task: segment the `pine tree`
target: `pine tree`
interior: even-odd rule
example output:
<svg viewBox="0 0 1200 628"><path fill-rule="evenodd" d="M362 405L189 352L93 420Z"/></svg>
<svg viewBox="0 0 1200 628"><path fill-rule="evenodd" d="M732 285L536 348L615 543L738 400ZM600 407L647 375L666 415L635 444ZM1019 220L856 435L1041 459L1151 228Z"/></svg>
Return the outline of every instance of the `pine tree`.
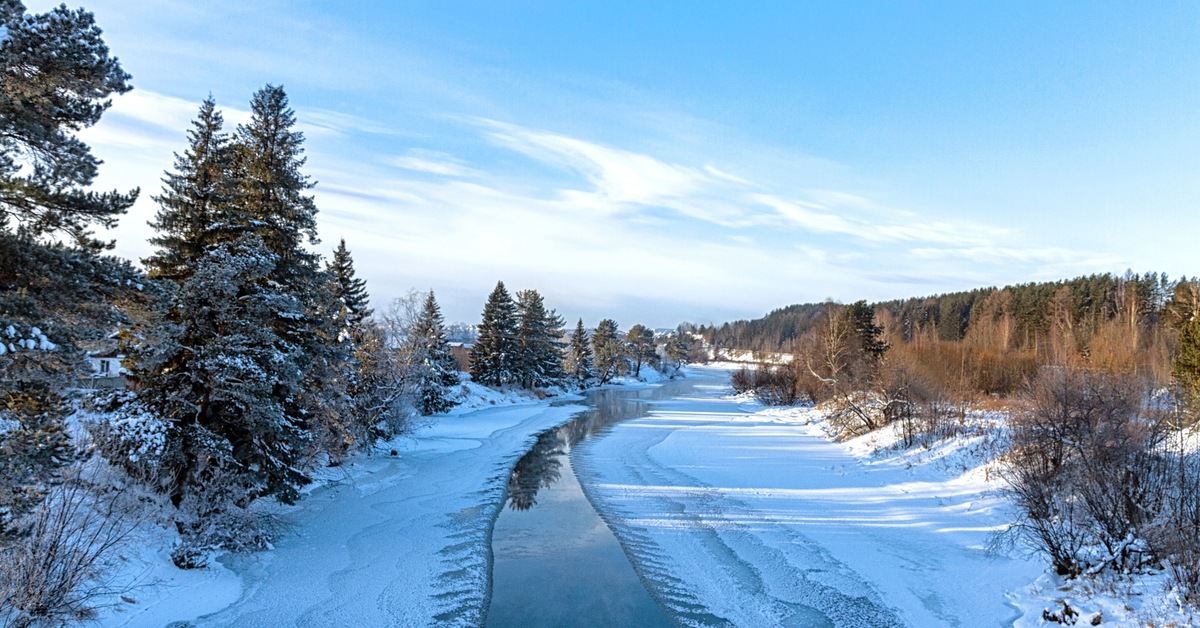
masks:
<svg viewBox="0 0 1200 628"><path fill-rule="evenodd" d="M1172 374L1180 389L1184 403L1194 422L1200 417L1200 281L1183 279L1177 283L1171 299L1167 306L1167 313L1170 324L1178 331L1179 349L1172 367Z"/></svg>
<svg viewBox="0 0 1200 628"><path fill-rule="evenodd" d="M28 15L19 0L0 1L0 62L3 68L0 93L0 426L0 536L13 531L20 516L38 504L47 489L58 481L62 467L71 462L71 445L63 419L70 410L69 388L86 363L80 344L102 338L127 319L119 306L135 296L145 279L127 263L97 254L110 246L91 238L91 226L112 227L136 198L138 191L98 193L89 191L100 163L73 133L95 124L110 105L109 96L129 91L128 76L110 54L90 13L59 7L43 14Z"/></svg>
<svg viewBox="0 0 1200 628"><path fill-rule="evenodd" d="M484 309L476 343L470 353L471 373L475 382L485 385L497 386L515 382L517 375L515 368L517 320L516 306L501 280L489 296Z"/></svg>
<svg viewBox="0 0 1200 628"><path fill-rule="evenodd" d="M36 239L55 232L67 234L76 244L95 250L103 247L89 237L92 223L109 229L134 201L138 193L97 193L86 190L97 175L99 162L72 132L94 125L110 105L109 96L130 91L129 78L115 57L111 57L91 14L83 10L69 10L63 5L44 14L28 15L19 0L0 2L0 24L6 35L0 49L0 61L4 70L0 95L0 209L0 228L10 228L14 220L20 232Z"/></svg>
<svg viewBox="0 0 1200 628"><path fill-rule="evenodd" d="M598 325L592 337L592 342L596 372L602 385L608 382L616 375L620 374L624 359L617 323L611 319L604 319Z"/></svg>
<svg viewBox="0 0 1200 628"><path fill-rule="evenodd" d="M567 374L580 387L588 387L596 377L593 361L593 353L589 336L583 325L582 319L579 319L567 350L564 365Z"/></svg>
<svg viewBox="0 0 1200 628"><path fill-rule="evenodd" d="M412 350L419 358L416 379L418 409L422 415L431 415L447 411L456 404L449 397L449 388L460 383L456 363L450 352L444 329L444 321L433 291L429 291L411 332L413 344Z"/></svg>
<svg viewBox="0 0 1200 628"><path fill-rule="evenodd" d="M526 389L558 385L563 381L562 363L563 359L561 343L563 319L553 310L546 310L543 298L536 290L524 290L517 293L517 319L515 367L517 380Z"/></svg>
<svg viewBox="0 0 1200 628"><path fill-rule="evenodd" d="M356 327L373 314L373 310L369 308L369 295L366 289L366 281L356 277L351 255L342 238L327 269L336 279L337 296L346 308L346 327L351 328Z"/></svg>
<svg viewBox="0 0 1200 628"><path fill-rule="evenodd" d="M625 347L626 355L630 361L634 363L634 377L640 377L640 370L643 365L648 363L653 364L656 358L654 335L653 331L640 324L635 324L627 333L625 339Z"/></svg>
<svg viewBox="0 0 1200 628"><path fill-rule="evenodd" d="M202 103L198 116L188 134L189 147L182 155L176 154L175 171L166 173L163 193L153 198L160 206L155 218L149 225L158 233L148 241L157 248L156 252L142 261L150 277L181 283L193 274L196 261L204 257L209 247L235 237L232 210L236 197L236 180L233 175L233 155L228 134L222 132L223 118L211 96Z"/></svg>

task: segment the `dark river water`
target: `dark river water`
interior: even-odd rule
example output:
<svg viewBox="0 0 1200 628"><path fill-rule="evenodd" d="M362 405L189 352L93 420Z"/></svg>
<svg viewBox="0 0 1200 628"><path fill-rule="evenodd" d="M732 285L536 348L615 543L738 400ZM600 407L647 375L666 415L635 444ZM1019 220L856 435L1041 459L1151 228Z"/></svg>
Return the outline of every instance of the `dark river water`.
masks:
<svg viewBox="0 0 1200 628"><path fill-rule="evenodd" d="M693 383L681 378L655 388L636 390L611 389L591 392L583 404L591 408L563 426L543 433L529 452L516 465L510 477L506 503L495 524L492 540L494 556L492 591L486 626L502 627L567 626L670 626L674 625L641 582L617 540L585 496L571 465L571 451L585 439L602 435L606 428L620 421L647 416L650 400L670 398L690 391Z"/></svg>

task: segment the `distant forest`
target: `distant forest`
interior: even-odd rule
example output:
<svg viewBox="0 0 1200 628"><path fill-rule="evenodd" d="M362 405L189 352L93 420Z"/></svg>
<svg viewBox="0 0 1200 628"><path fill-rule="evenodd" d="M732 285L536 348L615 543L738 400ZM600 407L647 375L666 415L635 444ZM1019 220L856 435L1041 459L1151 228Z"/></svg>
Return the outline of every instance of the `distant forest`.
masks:
<svg viewBox="0 0 1200 628"><path fill-rule="evenodd" d="M1170 377L1170 334L1165 333L1164 314L1177 286L1188 279L1172 280L1164 273L1095 274L1062 281L1028 283L998 288L993 287L869 304L886 340L892 344L957 343L1010 354L1020 354L1040 364L1090 363L1108 370L1134 370L1162 381ZM701 326L697 331L715 349L751 351L761 358L776 353L793 353L798 342L815 327L830 305L826 303L803 303L780 308L759 319L734 321L717 326Z"/></svg>

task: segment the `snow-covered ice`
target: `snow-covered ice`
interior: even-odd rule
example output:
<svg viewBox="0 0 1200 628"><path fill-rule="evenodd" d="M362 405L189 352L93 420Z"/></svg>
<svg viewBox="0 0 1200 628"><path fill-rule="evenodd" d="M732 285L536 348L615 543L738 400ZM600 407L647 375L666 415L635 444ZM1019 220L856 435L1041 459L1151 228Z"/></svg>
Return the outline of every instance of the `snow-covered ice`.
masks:
<svg viewBox="0 0 1200 628"><path fill-rule="evenodd" d="M691 397L655 404L650 417L619 424L604 438L587 442L577 453L576 467L589 494L663 602L687 623L751 625L1006 625L1023 614L1006 596L1036 579L1044 567L1036 561L988 553L988 538L1009 516L1002 498L989 495L991 487L979 474L960 475L898 462L867 464L845 445L831 442L822 431L820 412L810 409L763 410L729 397L722 374Z"/></svg>

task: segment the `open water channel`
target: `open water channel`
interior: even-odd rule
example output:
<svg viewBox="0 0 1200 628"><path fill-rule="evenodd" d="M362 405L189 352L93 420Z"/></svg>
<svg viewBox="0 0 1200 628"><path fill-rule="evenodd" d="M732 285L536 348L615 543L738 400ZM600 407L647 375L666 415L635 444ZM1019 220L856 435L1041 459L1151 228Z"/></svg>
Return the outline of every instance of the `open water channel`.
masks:
<svg viewBox="0 0 1200 628"><path fill-rule="evenodd" d="M656 388L599 390L588 393L585 404L591 408L564 425L541 434L529 452L519 460L510 476L506 503L495 524L491 540L494 557L491 602L487 617L487 627L519 627L582 625L597 626L670 626L674 625L643 584L617 540L589 502L572 468L571 453L587 439L601 437L609 426L622 421L648 415L649 401L673 397L689 392L695 384L686 379L676 379Z"/></svg>

